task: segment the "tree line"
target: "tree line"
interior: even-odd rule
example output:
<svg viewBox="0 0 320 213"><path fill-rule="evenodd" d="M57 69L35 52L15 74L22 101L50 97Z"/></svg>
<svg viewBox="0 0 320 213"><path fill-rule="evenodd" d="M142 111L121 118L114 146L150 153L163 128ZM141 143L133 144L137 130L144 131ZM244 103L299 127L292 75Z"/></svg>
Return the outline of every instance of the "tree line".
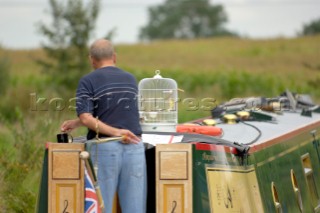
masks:
<svg viewBox="0 0 320 213"><path fill-rule="evenodd" d="M65 1L59 0L49 0L50 6L49 14L53 20L50 25L40 22L38 26L39 33L43 35L46 39L46 43L41 44L43 49L50 60L36 60L42 67L44 72L48 73L51 78L52 85L58 90L62 88L71 89L75 89L79 78L84 74L88 72L89 66L87 58L87 46L92 36L95 29L95 24L100 11L101 4L101 0L93 0L89 1L79 0L69 0ZM213 4L208 0L167 0L162 4L153 6L148 9L148 23L140 29L139 38L143 41L150 41L162 39L187 39L204 38L222 36L235 36L240 37L237 33L225 28L228 17L222 5ZM298 35L302 36L307 35L320 34L320 18L304 25ZM106 37L111 38L114 36L114 30L106 34Z"/></svg>

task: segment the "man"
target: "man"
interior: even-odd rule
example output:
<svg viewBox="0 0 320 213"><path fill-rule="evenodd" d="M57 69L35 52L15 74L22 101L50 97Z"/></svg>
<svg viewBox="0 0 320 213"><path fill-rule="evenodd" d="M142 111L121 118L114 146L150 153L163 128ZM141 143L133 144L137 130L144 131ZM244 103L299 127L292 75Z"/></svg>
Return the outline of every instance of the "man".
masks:
<svg viewBox="0 0 320 213"><path fill-rule="evenodd" d="M112 44L107 40L101 39L94 42L90 48L90 62L95 70L82 78L79 83L76 96L76 108L78 119L70 120L64 122L61 127L61 131L66 132L81 126L86 126L89 130L87 135L87 139L95 138L97 129L100 137L106 137L123 136L124 140L93 145L91 149L91 158L94 164L97 159L98 171L98 182L101 189L106 211L108 213L112 213L112 205L115 192L118 191L120 205L123 213L144 213L146 202L146 172L144 147L139 137L142 133L139 121L139 113L137 107L137 97L138 91L136 81L133 75L116 67L116 56Z"/></svg>

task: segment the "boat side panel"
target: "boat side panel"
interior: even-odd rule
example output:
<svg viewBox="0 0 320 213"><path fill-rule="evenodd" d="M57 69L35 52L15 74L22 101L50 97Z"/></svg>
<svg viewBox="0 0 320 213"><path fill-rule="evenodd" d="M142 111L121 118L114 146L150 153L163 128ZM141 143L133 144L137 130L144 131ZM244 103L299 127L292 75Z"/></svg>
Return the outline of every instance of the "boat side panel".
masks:
<svg viewBox="0 0 320 213"><path fill-rule="evenodd" d="M47 212L48 210L48 150L46 149L44 153L44 155L42 167L41 180L40 184L39 191L36 208L36 212L38 213Z"/></svg>
<svg viewBox="0 0 320 213"><path fill-rule="evenodd" d="M273 182L276 188L281 206L283 212L300 212L299 208L292 184L292 181L290 173L293 170L297 180L300 190L304 212L313 212L313 207L310 198L309 191L304 173L304 169L302 164L301 157L307 153L309 154L312 164L314 172L314 177L316 184L316 189L319 193L320 176L319 178L319 161L316 150L313 145L313 139L311 136L309 131L305 131L300 134L262 150L252 153L250 157L255 163L260 190L264 204L264 208L265 212L275 212L275 206L271 189L271 183Z"/></svg>
<svg viewBox="0 0 320 213"><path fill-rule="evenodd" d="M208 187L210 204L211 204L211 212L223 212L225 213L242 212L250 213L263 212L263 208L258 185L255 170L253 166L236 166L208 165L206 170L207 172Z"/></svg>
<svg viewBox="0 0 320 213"><path fill-rule="evenodd" d="M197 149L196 144L193 148L193 212L210 213L210 201L208 191L208 183L206 173L206 168L209 164L211 166L218 165L222 165L227 168L233 166L238 166L239 164L237 157L224 149L228 149L228 147L220 146L214 146L212 147L208 146L207 149Z"/></svg>

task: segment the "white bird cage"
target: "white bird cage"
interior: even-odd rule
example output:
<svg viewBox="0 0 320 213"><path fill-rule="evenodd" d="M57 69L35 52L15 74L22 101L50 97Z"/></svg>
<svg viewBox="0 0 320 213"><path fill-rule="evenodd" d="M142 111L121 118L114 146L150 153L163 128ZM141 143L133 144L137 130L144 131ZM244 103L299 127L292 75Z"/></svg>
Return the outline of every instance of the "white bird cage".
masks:
<svg viewBox="0 0 320 213"><path fill-rule="evenodd" d="M162 78L158 69L155 73L156 75L152 78L148 78L142 79L139 83L139 109L141 126L143 131L175 132L178 119L177 101L178 99L177 90L178 90L176 81L172 79L168 78Z"/></svg>

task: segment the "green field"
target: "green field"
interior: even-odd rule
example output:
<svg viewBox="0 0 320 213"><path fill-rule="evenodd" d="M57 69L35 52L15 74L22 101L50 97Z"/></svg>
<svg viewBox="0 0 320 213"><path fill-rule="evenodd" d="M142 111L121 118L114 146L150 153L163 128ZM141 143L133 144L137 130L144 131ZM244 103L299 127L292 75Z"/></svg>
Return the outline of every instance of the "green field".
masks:
<svg viewBox="0 0 320 213"><path fill-rule="evenodd" d="M153 77L155 70L161 70L161 76L176 79L178 87L185 91L179 93L181 100L179 104L179 121L182 122L210 115L210 111L203 108L203 99L208 98L216 99L217 104L231 98L253 96L277 96L287 88L294 92L311 94L316 102L320 102L320 36L289 39L255 40L235 38L224 38L193 40L186 41L176 40L130 45L117 45L118 66L134 74L138 80L148 77ZM59 131L59 126L63 120L75 117L75 112L67 108L69 104L68 100L73 97L74 91L58 91L51 86L47 73L41 71L41 67L34 62L35 58L45 58L45 53L41 50L10 50L2 48L0 52L0 58L9 63L10 72L9 87L2 96L0 104L0 184L0 208L6 212L33 212L37 198L41 166L45 142L55 140L55 136ZM65 108L60 111L56 109L54 98L64 100ZM35 105L37 98L46 98L44 104ZM74 136L84 134L85 128L73 133ZM185 102L186 98L194 100L192 104Z"/></svg>

